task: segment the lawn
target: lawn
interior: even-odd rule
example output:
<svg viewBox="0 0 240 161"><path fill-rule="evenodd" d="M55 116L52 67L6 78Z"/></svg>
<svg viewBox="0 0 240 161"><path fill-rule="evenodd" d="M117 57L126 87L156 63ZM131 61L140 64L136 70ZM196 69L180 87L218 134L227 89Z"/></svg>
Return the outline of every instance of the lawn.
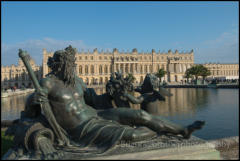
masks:
<svg viewBox="0 0 240 161"><path fill-rule="evenodd" d="M13 136L4 136L5 132L6 131L1 129L1 159L2 157L8 150L12 145L13 143Z"/></svg>

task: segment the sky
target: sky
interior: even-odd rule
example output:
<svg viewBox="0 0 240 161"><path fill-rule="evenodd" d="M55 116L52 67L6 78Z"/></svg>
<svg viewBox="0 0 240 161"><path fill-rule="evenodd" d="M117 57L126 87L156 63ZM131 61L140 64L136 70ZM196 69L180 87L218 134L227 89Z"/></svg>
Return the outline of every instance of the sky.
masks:
<svg viewBox="0 0 240 161"><path fill-rule="evenodd" d="M27 51L38 65L42 64L42 52L44 47L49 52L64 49L70 44L78 50L91 51L96 47L98 50L111 51L116 48L120 51L131 51L134 47L140 52L149 52L153 49L158 52L166 52L169 50L183 52L188 52L193 49L195 63L239 63L239 2L235 1L190 2L184 1L177 2L163 1L155 2L142 1L136 2L125 1L111 2L80 2L75 1L69 2L45 2L41 1L35 2L14 1L16 2L1 1L1 61L2 65L6 65L17 64L18 58L18 49L20 48Z"/></svg>

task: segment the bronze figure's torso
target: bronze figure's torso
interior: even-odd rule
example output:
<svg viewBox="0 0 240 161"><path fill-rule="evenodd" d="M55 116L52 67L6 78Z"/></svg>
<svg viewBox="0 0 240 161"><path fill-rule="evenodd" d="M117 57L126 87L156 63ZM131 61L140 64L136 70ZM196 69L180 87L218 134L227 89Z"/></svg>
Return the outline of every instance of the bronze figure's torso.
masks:
<svg viewBox="0 0 240 161"><path fill-rule="evenodd" d="M64 83L53 76L46 78L43 81L45 85L49 92L48 97L49 101L52 106L52 109L57 121L63 128L67 130L72 129L76 127L81 123L86 120L90 119L92 117L97 115L96 111L94 109L87 105L85 103L83 96L84 93L81 85L76 79L76 82L75 87L68 86L64 85Z"/></svg>

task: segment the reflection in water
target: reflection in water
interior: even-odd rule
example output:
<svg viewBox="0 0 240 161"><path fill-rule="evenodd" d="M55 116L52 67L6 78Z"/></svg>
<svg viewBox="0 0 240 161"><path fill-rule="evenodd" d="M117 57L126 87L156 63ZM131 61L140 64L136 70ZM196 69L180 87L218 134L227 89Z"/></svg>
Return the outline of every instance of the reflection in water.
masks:
<svg viewBox="0 0 240 161"><path fill-rule="evenodd" d="M214 139L231 136L239 136L238 128L239 116L238 114L239 108L238 109L239 103L239 91L236 89L212 89L198 88L200 89L192 88L170 88L166 90L168 90L174 95L170 97L166 97L166 101L160 101L158 108L153 108L149 109L149 113L156 115L160 115L176 123L183 125L187 125L197 120L202 120L206 121L206 124L202 130L197 131L194 135L204 139ZM2 120L11 120L19 118L21 112L24 108L25 101L27 95L23 95L19 96L15 96L10 98L1 98L1 116ZM95 90L97 94L105 93L105 89L99 89L101 88ZM134 105L133 108L139 109L140 105ZM136 96L138 95L136 92Z"/></svg>
<svg viewBox="0 0 240 161"><path fill-rule="evenodd" d="M158 107L154 107L148 108L148 112L154 115L168 116L183 115L184 118L187 115L194 115L196 112L196 108L204 108L206 103L207 103L207 99L209 91L204 89L184 88L171 88L167 90L174 95L170 97L166 97L166 101L158 101ZM136 108L139 109L140 105L133 105L135 109Z"/></svg>
<svg viewBox="0 0 240 161"><path fill-rule="evenodd" d="M1 120L12 120L16 119L20 117L20 113L24 108L25 103L26 99L29 94L25 94L27 95L12 96L12 97L1 98Z"/></svg>

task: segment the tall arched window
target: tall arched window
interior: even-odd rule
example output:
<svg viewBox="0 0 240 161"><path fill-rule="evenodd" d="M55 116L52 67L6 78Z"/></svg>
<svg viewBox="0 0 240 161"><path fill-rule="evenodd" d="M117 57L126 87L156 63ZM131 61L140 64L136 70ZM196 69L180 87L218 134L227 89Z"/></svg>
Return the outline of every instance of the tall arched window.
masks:
<svg viewBox="0 0 240 161"><path fill-rule="evenodd" d="M122 72L124 72L124 67L122 63L120 66L121 73Z"/></svg>
<svg viewBox="0 0 240 161"><path fill-rule="evenodd" d="M99 84L103 84L103 79L104 78L100 77Z"/></svg>
<svg viewBox="0 0 240 161"><path fill-rule="evenodd" d="M132 63L130 66L130 72L133 73L133 70L134 68Z"/></svg>
<svg viewBox="0 0 240 161"><path fill-rule="evenodd" d="M152 65L149 65L150 72L153 72L152 67Z"/></svg>
<svg viewBox="0 0 240 161"><path fill-rule="evenodd" d="M18 81L18 74L15 75L15 80Z"/></svg>
<svg viewBox="0 0 240 161"><path fill-rule="evenodd" d="M108 69L107 65L105 65L104 72L106 75L108 73Z"/></svg>
<svg viewBox="0 0 240 161"><path fill-rule="evenodd" d="M94 78L91 78L91 85L94 84Z"/></svg>
<svg viewBox="0 0 240 161"><path fill-rule="evenodd" d="M145 68L144 72L147 73L148 72L147 67L147 65L145 65Z"/></svg>
<svg viewBox="0 0 240 161"><path fill-rule="evenodd" d="M91 65L91 74L94 74L94 67L95 66Z"/></svg>
<svg viewBox="0 0 240 161"><path fill-rule="evenodd" d="M140 73L143 73L143 67L144 66L140 65Z"/></svg>
<svg viewBox="0 0 240 161"><path fill-rule="evenodd" d="M80 64L79 69L79 74L82 74L82 66Z"/></svg>
<svg viewBox="0 0 240 161"><path fill-rule="evenodd" d="M140 79L140 83L144 82L143 81L143 76L141 76Z"/></svg>
<svg viewBox="0 0 240 161"><path fill-rule="evenodd" d="M110 73L113 73L113 65L110 65ZM116 70L116 69L115 68L115 70Z"/></svg>
<svg viewBox="0 0 240 161"><path fill-rule="evenodd" d="M85 65L85 74L88 74L88 67L89 66Z"/></svg>
<svg viewBox="0 0 240 161"><path fill-rule="evenodd" d="M103 70L102 69L102 65L100 65L99 68L99 74L102 74Z"/></svg>
<svg viewBox="0 0 240 161"><path fill-rule="evenodd" d="M23 82L25 79L25 73L21 73L23 74L21 75L22 77Z"/></svg>
<svg viewBox="0 0 240 161"><path fill-rule="evenodd" d="M128 68L129 68L128 64L125 64L125 72L128 73Z"/></svg>

